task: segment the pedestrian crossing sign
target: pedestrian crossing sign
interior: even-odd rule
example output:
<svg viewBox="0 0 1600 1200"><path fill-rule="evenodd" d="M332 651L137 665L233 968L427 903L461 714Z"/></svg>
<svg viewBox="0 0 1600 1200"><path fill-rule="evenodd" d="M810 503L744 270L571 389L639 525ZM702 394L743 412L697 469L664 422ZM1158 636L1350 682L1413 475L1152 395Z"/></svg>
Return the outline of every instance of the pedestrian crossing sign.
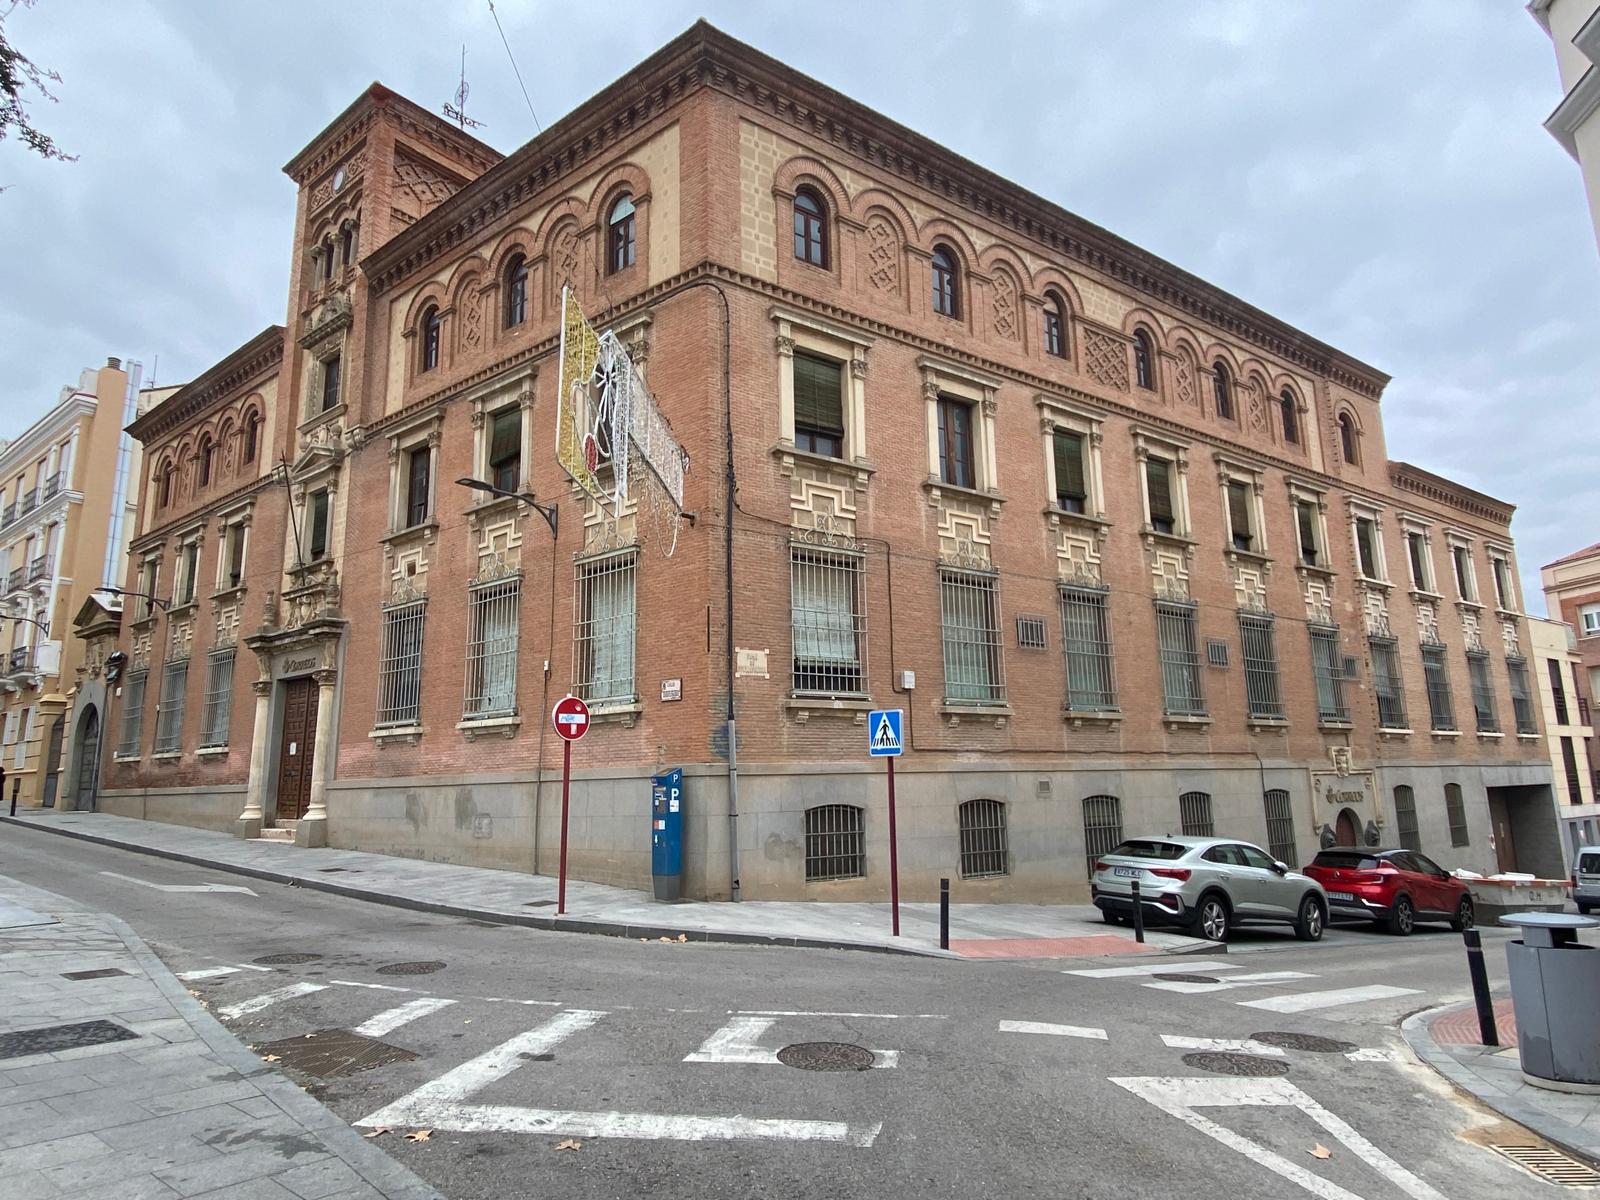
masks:
<svg viewBox="0 0 1600 1200"><path fill-rule="evenodd" d="M874 757L899 756L903 749L902 728L903 709L889 710L870 711L867 724L869 735L869 755Z"/></svg>

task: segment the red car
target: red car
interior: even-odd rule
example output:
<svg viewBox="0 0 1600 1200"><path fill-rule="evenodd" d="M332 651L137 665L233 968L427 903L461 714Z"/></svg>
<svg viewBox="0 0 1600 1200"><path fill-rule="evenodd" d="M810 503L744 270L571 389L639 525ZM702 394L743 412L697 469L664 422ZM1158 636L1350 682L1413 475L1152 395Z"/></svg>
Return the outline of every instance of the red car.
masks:
<svg viewBox="0 0 1600 1200"><path fill-rule="evenodd" d="M1445 921L1458 932L1474 926L1474 906L1466 884L1417 851L1342 847L1321 851L1302 872L1323 885L1329 901L1329 919L1352 918L1373 920L1398 936L1410 935L1418 921Z"/></svg>

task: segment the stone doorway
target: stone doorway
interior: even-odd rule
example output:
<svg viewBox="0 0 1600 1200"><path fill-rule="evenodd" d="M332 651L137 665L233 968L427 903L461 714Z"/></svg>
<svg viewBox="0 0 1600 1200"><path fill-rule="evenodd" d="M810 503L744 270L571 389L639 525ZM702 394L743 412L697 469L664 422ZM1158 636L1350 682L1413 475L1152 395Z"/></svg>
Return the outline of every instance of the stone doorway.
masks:
<svg viewBox="0 0 1600 1200"><path fill-rule="evenodd" d="M86 707L80 719L76 741L77 763L73 808L79 811L90 811L94 810L97 794L100 748L100 720L97 707L92 704Z"/></svg>
<svg viewBox="0 0 1600 1200"><path fill-rule="evenodd" d="M283 717L278 759L275 823L296 821L304 816L309 806L314 760L314 750L318 711L318 684L312 676L289 679L284 684Z"/></svg>
<svg viewBox="0 0 1600 1200"><path fill-rule="evenodd" d="M1335 829L1336 845L1346 847L1357 847L1360 841L1360 822L1351 808L1342 808L1338 814Z"/></svg>

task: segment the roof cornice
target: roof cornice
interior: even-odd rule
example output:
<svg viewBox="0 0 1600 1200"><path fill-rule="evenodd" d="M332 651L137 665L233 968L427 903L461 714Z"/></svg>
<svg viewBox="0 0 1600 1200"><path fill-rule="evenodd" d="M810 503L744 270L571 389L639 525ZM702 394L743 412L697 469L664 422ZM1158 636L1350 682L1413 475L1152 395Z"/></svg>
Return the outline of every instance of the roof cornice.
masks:
<svg viewBox="0 0 1600 1200"><path fill-rule="evenodd" d="M1600 66L1591 65L1544 122L1544 127L1576 162L1579 158L1576 142L1576 132L1600 107Z"/></svg>
<svg viewBox="0 0 1600 1200"><path fill-rule="evenodd" d="M1453 508L1480 519L1509 526L1517 506L1475 490L1406 462L1391 459L1388 465L1391 483L1398 489Z"/></svg>
<svg viewBox="0 0 1600 1200"><path fill-rule="evenodd" d="M486 170L502 159L500 152L436 116L378 82L374 82L302 150L283 167L283 171L302 186L323 173L357 145L380 114L387 114L400 126L425 140L440 142L462 157Z"/></svg>
<svg viewBox="0 0 1600 1200"><path fill-rule="evenodd" d="M49 412L29 426L22 434L8 442L0 453L0 475L4 475L14 462L30 462L65 430L70 429L82 416L97 414L99 400L95 393L75 390L66 399L57 403ZM119 410L113 414L113 419L121 418Z"/></svg>
<svg viewBox="0 0 1600 1200"><path fill-rule="evenodd" d="M146 444L187 424L281 362L284 352L286 331L283 326L272 325L201 375L138 418L127 427L127 432Z"/></svg>

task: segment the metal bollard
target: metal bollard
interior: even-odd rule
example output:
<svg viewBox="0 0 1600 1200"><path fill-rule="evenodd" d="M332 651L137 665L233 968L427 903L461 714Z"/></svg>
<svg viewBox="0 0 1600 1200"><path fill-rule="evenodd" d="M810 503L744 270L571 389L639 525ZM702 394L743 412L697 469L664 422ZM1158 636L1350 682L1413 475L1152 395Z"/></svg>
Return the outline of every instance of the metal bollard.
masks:
<svg viewBox="0 0 1600 1200"><path fill-rule="evenodd" d="M1468 958L1469 971L1477 1014L1482 1045L1499 1046L1499 1042L1479 930L1470 929L1463 932L1463 938Z"/></svg>
<svg viewBox="0 0 1600 1200"><path fill-rule="evenodd" d="M1139 881L1135 880L1131 882L1133 910L1133 920L1136 942L1141 943L1145 942L1144 920L1142 910L1141 889Z"/></svg>
<svg viewBox="0 0 1600 1200"><path fill-rule="evenodd" d="M949 950L949 924L950 882L948 878L940 878L940 938L939 945L942 950Z"/></svg>

